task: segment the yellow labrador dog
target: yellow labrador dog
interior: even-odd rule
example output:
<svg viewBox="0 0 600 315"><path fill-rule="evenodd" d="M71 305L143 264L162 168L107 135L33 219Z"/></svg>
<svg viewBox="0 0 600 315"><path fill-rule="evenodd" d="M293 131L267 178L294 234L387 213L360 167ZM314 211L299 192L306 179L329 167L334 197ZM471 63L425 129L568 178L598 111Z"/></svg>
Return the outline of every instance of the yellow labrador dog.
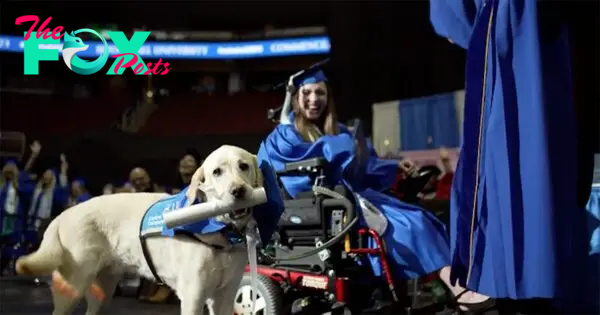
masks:
<svg viewBox="0 0 600 315"><path fill-rule="evenodd" d="M88 307L86 315L97 314L104 300L87 289L96 286L108 299L112 296L117 283L125 272L133 272L147 278L154 278L149 265L143 253L139 235L140 223L147 209L156 202L170 195L158 193L122 193L97 197L66 210L50 223L40 247L36 252L18 259L16 267L18 273L32 275L48 275L54 272L55 280L64 283L53 286L54 315L69 314L79 299L80 293L85 293ZM181 301L181 315L203 315L205 302L210 298L216 314L231 315L236 292L247 263L247 250L244 244L230 245L223 233L196 235L199 240L179 235L172 237L151 237L146 240L146 247L157 275L168 285L175 290ZM200 197L209 201L228 194L238 199L249 198L252 189L263 186L262 175L255 156L240 148L232 146L222 146L209 155L193 176L187 196L188 202ZM249 211L236 212L220 216L216 219L242 229L254 218ZM217 249L209 244L223 244L225 249Z"/></svg>

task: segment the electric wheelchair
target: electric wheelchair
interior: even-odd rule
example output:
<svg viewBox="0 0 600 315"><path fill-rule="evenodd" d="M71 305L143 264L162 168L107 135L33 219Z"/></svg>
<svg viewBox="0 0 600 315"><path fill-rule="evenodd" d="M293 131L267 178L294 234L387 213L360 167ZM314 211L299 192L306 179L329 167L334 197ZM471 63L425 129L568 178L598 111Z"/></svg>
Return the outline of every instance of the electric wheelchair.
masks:
<svg viewBox="0 0 600 315"><path fill-rule="evenodd" d="M314 182L313 191L303 192L293 200L281 186L285 209L272 243L262 250L258 264L258 299L255 304L254 314L270 315L289 314L342 314L387 313L391 314L430 313L432 305L418 305L419 289L417 279L413 283L412 289L408 291L409 283L395 281L387 261L385 246L377 232L367 228L357 228L358 214L355 208L354 200L345 186L329 182L326 176L328 165L324 158L314 158L307 160L286 164L285 169L277 174L279 178L283 176L308 175ZM234 302L234 314L251 314L251 276L247 274L243 277ZM406 180L405 186L409 186L417 194L433 174L421 173ZM379 255L384 277L375 277L368 265L367 255ZM271 110L268 115L271 121L280 111L280 117L287 116L285 103L283 109ZM366 246L367 237L373 239L377 245L374 249ZM353 130L360 130L360 121L356 120ZM415 197L404 194L409 198Z"/></svg>

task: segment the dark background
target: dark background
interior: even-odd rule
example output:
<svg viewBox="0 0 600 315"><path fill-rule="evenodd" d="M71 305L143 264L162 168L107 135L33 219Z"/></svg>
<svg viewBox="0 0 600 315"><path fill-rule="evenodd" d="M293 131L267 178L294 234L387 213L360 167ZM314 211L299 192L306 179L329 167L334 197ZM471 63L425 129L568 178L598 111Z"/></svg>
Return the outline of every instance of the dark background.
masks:
<svg viewBox="0 0 600 315"><path fill-rule="evenodd" d="M15 17L27 14L38 15L42 21L49 16L53 17L52 25L63 25L66 30L80 28L91 23L107 24L117 23L120 29L135 28L145 25L149 30L255 30L270 24L277 28L318 25L327 26L332 46L331 57L328 74L331 79L341 121L360 116L366 123L366 130L371 131L371 105L375 102L414 97L458 90L464 87L465 52L435 34L429 22L429 3L424 1L358 1L324 2L264 1L253 3L236 1L202 2L129 1L125 3L99 2L10 1L1 5L0 34L22 34L27 27L14 25ZM595 117L599 117L600 98L599 65L599 1L547 1L546 9L567 20L570 25L576 107L578 114L582 154L600 150L600 128ZM172 140L150 139L135 135L108 133L42 138L45 153L52 154L68 151L90 158L96 157L98 164L109 158L108 153L100 154L100 148L121 156L118 163L109 162L118 169L111 173L122 175L134 164L140 164L157 171L175 163L183 150L174 149ZM182 145L199 146L203 154L221 143L231 143L254 149L264 134L239 137L196 136L178 140ZM288 70L290 74L297 71L299 64L306 66L322 58L321 56L268 61L275 68ZM61 64L47 66L53 76L76 76ZM22 62L13 60L2 64L1 76L22 66ZM238 63L236 67L257 67L265 64L264 60L250 60ZM176 72L169 75L169 80L183 79L184 75ZM273 76L273 85L287 78L279 74ZM19 56L15 54L0 54L5 61ZM136 150L117 150L116 147L136 147ZM214 67L228 67L227 63L214 63ZM199 61L197 65L208 66L211 61ZM114 143L112 150L101 143Z"/></svg>

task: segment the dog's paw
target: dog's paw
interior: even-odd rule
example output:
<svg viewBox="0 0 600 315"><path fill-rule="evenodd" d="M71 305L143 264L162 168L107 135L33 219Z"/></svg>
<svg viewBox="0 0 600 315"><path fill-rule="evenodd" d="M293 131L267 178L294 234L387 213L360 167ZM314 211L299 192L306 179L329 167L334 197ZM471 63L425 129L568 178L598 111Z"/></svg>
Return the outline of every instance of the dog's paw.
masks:
<svg viewBox="0 0 600 315"><path fill-rule="evenodd" d="M75 299L79 297L79 293L77 291L72 285L68 283L58 271L54 271L52 274L52 288L55 292L59 294L70 298Z"/></svg>
<svg viewBox="0 0 600 315"><path fill-rule="evenodd" d="M103 289L95 283L94 283L89 287L88 292L95 298L100 301L103 301L106 297L106 295Z"/></svg>

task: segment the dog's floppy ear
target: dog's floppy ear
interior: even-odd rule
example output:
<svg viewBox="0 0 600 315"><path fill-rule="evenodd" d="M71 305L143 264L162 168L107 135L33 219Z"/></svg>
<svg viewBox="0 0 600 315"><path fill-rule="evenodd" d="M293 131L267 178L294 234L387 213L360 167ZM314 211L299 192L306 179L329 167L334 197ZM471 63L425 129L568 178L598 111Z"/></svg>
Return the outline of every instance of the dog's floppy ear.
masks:
<svg viewBox="0 0 600 315"><path fill-rule="evenodd" d="M255 175L255 179L254 188L263 187L264 185L264 181L261 168L260 167L257 156L255 155L253 155L254 169Z"/></svg>
<svg viewBox="0 0 600 315"><path fill-rule="evenodd" d="M190 183L187 193L187 197L188 205L191 205L195 201L198 196L199 189L200 184L204 183L205 179L204 175L203 168L201 165L196 171L192 177Z"/></svg>

